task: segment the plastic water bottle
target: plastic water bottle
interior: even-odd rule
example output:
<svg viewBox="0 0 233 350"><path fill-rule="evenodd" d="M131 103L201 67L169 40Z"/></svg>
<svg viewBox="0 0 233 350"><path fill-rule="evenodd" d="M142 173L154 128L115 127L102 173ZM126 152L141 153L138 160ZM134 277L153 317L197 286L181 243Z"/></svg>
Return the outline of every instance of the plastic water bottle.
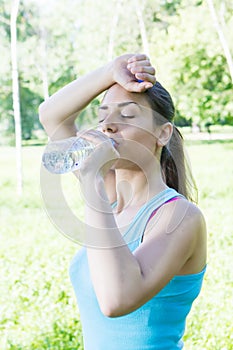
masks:
<svg viewBox="0 0 233 350"><path fill-rule="evenodd" d="M52 141L48 143L43 154L42 158L42 162L45 168L50 172L54 174L62 174L66 173L71 172L78 169L81 165L82 161L88 157L90 153L94 150L94 144L82 138L73 137L57 141Z"/></svg>

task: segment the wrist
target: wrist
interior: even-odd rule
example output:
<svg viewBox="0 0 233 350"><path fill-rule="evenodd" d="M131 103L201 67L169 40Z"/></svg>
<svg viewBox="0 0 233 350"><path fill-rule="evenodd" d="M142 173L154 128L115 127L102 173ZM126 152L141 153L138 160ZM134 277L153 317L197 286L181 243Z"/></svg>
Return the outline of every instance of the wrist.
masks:
<svg viewBox="0 0 233 350"><path fill-rule="evenodd" d="M103 66L102 68L103 80L105 84L104 89L105 90L106 90L116 83L115 79L114 78L114 63L115 59L111 60L113 61L110 61Z"/></svg>
<svg viewBox="0 0 233 350"><path fill-rule="evenodd" d="M91 176L93 177L85 176L85 178L80 180L80 186L83 196L85 203L85 205L93 209L100 210L108 209L109 207L109 199L108 199L105 187L105 183L103 177L100 175L95 176L97 177Z"/></svg>

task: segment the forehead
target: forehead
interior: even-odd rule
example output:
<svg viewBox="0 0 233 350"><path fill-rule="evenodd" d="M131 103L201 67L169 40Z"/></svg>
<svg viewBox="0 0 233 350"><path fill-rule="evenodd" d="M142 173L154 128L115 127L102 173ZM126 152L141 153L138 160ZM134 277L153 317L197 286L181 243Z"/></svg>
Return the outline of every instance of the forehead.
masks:
<svg viewBox="0 0 233 350"><path fill-rule="evenodd" d="M127 91L124 88L117 84L115 84L107 91L101 103L101 105L106 105L114 103L118 104L126 102L132 101L138 104L139 105L146 107L150 107L150 106L144 94L142 93L135 93Z"/></svg>

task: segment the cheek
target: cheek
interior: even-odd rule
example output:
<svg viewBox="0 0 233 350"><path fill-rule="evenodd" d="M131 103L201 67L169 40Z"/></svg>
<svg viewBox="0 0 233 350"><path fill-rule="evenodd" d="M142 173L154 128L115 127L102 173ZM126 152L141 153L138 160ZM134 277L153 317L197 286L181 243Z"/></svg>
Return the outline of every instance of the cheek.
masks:
<svg viewBox="0 0 233 350"><path fill-rule="evenodd" d="M138 142L147 148L152 151L154 151L156 146L156 140L155 135L151 134L153 133L144 132L137 136L137 142Z"/></svg>
<svg viewBox="0 0 233 350"><path fill-rule="evenodd" d="M125 150L126 152L126 147L131 155L131 153L138 157L139 158L137 159L146 157L150 155L155 155L156 153L157 146L157 141L154 135L150 133L146 132L132 132L125 134L123 137L126 142L124 144ZM128 142L130 143L127 144L127 140L131 141L132 139L133 143ZM146 150L145 149L149 150L149 153L144 151Z"/></svg>

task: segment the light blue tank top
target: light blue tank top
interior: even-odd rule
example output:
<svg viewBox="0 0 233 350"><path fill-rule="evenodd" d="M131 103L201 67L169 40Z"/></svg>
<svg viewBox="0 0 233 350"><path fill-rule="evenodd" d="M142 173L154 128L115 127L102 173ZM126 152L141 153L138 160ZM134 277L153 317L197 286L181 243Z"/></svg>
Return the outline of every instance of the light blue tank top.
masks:
<svg viewBox="0 0 233 350"><path fill-rule="evenodd" d="M205 269L199 273L195 274L176 276L156 295L142 306L133 312L127 315L114 318L110 318L103 315L99 307L97 299L94 291L89 272L87 256L85 248L81 248L72 260L70 267L70 277L76 296L78 304L82 326L85 350L174 350L183 348L183 343L182 339L185 329L185 321L193 302L200 292L205 271ZM148 220L152 212L170 199L181 195L172 189L167 189L153 198L141 208L123 236L132 252L140 245Z"/></svg>

